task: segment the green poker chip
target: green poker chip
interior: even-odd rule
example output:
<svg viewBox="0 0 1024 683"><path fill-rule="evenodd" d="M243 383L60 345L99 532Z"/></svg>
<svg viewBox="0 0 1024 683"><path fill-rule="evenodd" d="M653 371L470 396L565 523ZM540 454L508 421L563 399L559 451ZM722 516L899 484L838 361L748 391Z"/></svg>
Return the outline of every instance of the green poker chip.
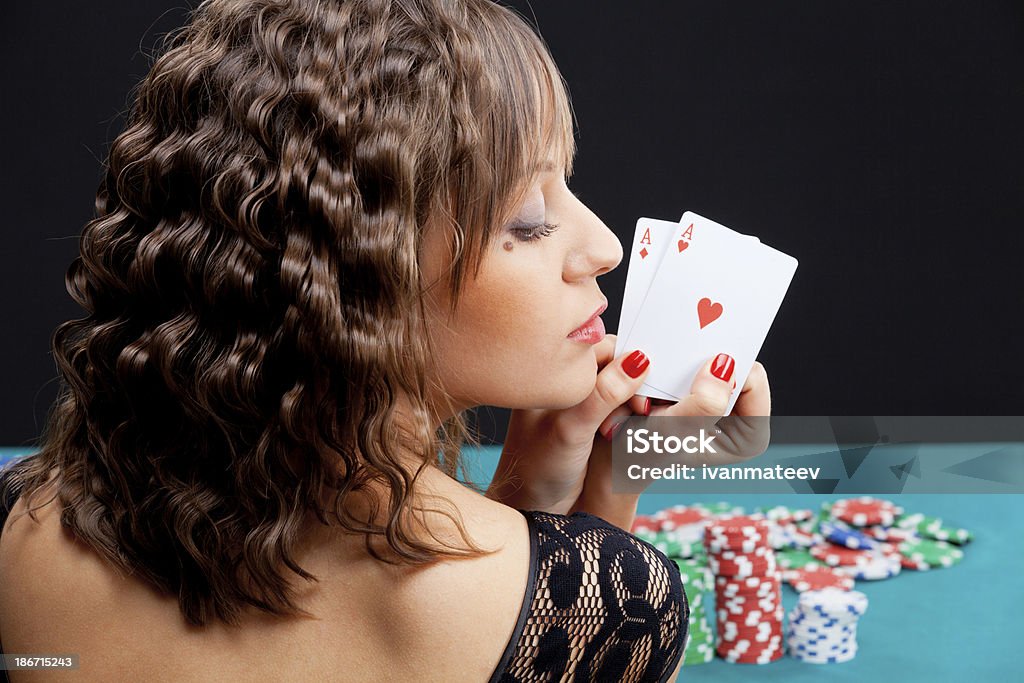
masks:
<svg viewBox="0 0 1024 683"><path fill-rule="evenodd" d="M906 568L924 570L940 567L949 567L960 562L964 554L962 550L945 541L926 539L919 539L914 541L907 541L899 544L898 548L901 555L901 563Z"/></svg>
<svg viewBox="0 0 1024 683"><path fill-rule="evenodd" d="M714 648L714 638L709 629L706 631L696 631L691 629L688 637L683 656L683 666L690 666L704 664L708 663L713 660L715 655Z"/></svg>
<svg viewBox="0 0 1024 683"><path fill-rule="evenodd" d="M961 545L968 543L973 540L973 536L968 529L945 526L940 526L924 532L918 532L933 540L944 541Z"/></svg>
<svg viewBox="0 0 1024 683"><path fill-rule="evenodd" d="M690 609L688 624L688 638L682 661L684 666L690 666L708 663L714 658L714 633L707 620L705 610L705 595L714 589L714 576L701 558L686 559L676 557L672 560L679 568L681 579Z"/></svg>
<svg viewBox="0 0 1024 683"><path fill-rule="evenodd" d="M702 541L685 537L673 530L659 531L638 530L633 534L638 538L652 545L669 558L700 558L706 555Z"/></svg>
<svg viewBox="0 0 1024 683"><path fill-rule="evenodd" d="M786 548L775 551L775 555L777 563L781 568L788 569L803 569L812 566L822 566L824 563L818 560L811 555L808 549L802 548Z"/></svg>
<svg viewBox="0 0 1024 683"><path fill-rule="evenodd" d="M969 542L974 538L969 530L946 525L941 518L914 513L903 515L896 521L896 526L902 529L914 531L923 538L933 540L949 542L961 545Z"/></svg>
<svg viewBox="0 0 1024 683"><path fill-rule="evenodd" d="M667 556L671 558L693 558L705 555L703 544L700 540L682 538L673 531L660 531L653 534L653 540L648 541L652 545L663 552Z"/></svg>
<svg viewBox="0 0 1024 683"><path fill-rule="evenodd" d="M696 595L713 590L713 585L714 577L710 570L707 566L702 565L679 558L672 558L680 571L682 582L688 598L691 602Z"/></svg>

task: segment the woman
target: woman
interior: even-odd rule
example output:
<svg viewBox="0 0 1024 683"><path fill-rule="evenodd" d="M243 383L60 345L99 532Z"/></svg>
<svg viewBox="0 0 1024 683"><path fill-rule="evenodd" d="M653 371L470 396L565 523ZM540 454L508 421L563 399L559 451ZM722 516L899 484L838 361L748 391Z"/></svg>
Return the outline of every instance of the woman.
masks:
<svg viewBox="0 0 1024 683"><path fill-rule="evenodd" d="M585 324L607 304L595 280L623 259L617 237L566 187L574 154L571 111L563 82L543 43L516 14L486 0L210 0L200 5L139 86L128 127L113 143L96 207L66 281L88 317L60 325L52 343L65 386L46 424L39 453L15 465L4 493L12 508L0 539L0 639L7 653L79 653L85 680L673 680L679 668L688 611L678 572L662 553L628 535L637 497L611 494L609 433L628 414L720 415L733 388L729 359L710 360L685 401L655 407L636 394L650 366L640 352L612 358L615 340ZM464 413L481 404L514 410L498 472L486 492L458 483L459 447L469 436ZM769 391L759 365L743 388L734 413L769 415Z"/></svg>

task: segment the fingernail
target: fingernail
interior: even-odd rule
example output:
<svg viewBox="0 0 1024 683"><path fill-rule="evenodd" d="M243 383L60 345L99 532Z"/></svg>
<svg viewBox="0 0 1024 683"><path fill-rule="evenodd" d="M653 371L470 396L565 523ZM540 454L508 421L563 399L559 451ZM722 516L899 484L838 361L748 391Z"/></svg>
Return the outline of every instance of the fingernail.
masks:
<svg viewBox="0 0 1024 683"><path fill-rule="evenodd" d="M651 408L651 401L649 397L646 397L643 412L644 416L649 416Z"/></svg>
<svg viewBox="0 0 1024 683"><path fill-rule="evenodd" d="M618 422L614 423L612 427L608 429L604 436L607 441L612 441L615 434L620 427L622 423Z"/></svg>
<svg viewBox="0 0 1024 683"><path fill-rule="evenodd" d="M641 375L650 362L644 353L640 350L636 350L623 361L622 368L627 375L634 379Z"/></svg>
<svg viewBox="0 0 1024 683"><path fill-rule="evenodd" d="M723 381L728 382L732 376L735 365L734 359L730 356L721 352L715 358L711 366L711 374Z"/></svg>

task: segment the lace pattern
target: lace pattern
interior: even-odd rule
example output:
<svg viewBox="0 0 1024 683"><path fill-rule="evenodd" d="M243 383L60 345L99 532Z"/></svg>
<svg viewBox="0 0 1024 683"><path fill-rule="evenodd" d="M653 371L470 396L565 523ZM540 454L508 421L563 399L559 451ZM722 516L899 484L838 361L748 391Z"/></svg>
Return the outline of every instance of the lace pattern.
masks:
<svg viewBox="0 0 1024 683"><path fill-rule="evenodd" d="M490 680L494 683L524 683L538 681L667 681L677 666L685 644L689 611L678 567L656 548L596 516L582 511L567 516L535 511L523 511L531 530L531 572L520 620L502 659Z"/></svg>

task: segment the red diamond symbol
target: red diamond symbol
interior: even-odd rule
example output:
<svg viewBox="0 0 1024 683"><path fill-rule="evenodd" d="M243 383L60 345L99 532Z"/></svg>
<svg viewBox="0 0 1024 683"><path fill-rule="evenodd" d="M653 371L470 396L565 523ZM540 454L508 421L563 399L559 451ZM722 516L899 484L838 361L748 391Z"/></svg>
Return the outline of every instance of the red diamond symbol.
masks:
<svg viewBox="0 0 1024 683"><path fill-rule="evenodd" d="M641 258L645 258L648 254L648 252L645 247L639 253L641 257Z"/></svg>

